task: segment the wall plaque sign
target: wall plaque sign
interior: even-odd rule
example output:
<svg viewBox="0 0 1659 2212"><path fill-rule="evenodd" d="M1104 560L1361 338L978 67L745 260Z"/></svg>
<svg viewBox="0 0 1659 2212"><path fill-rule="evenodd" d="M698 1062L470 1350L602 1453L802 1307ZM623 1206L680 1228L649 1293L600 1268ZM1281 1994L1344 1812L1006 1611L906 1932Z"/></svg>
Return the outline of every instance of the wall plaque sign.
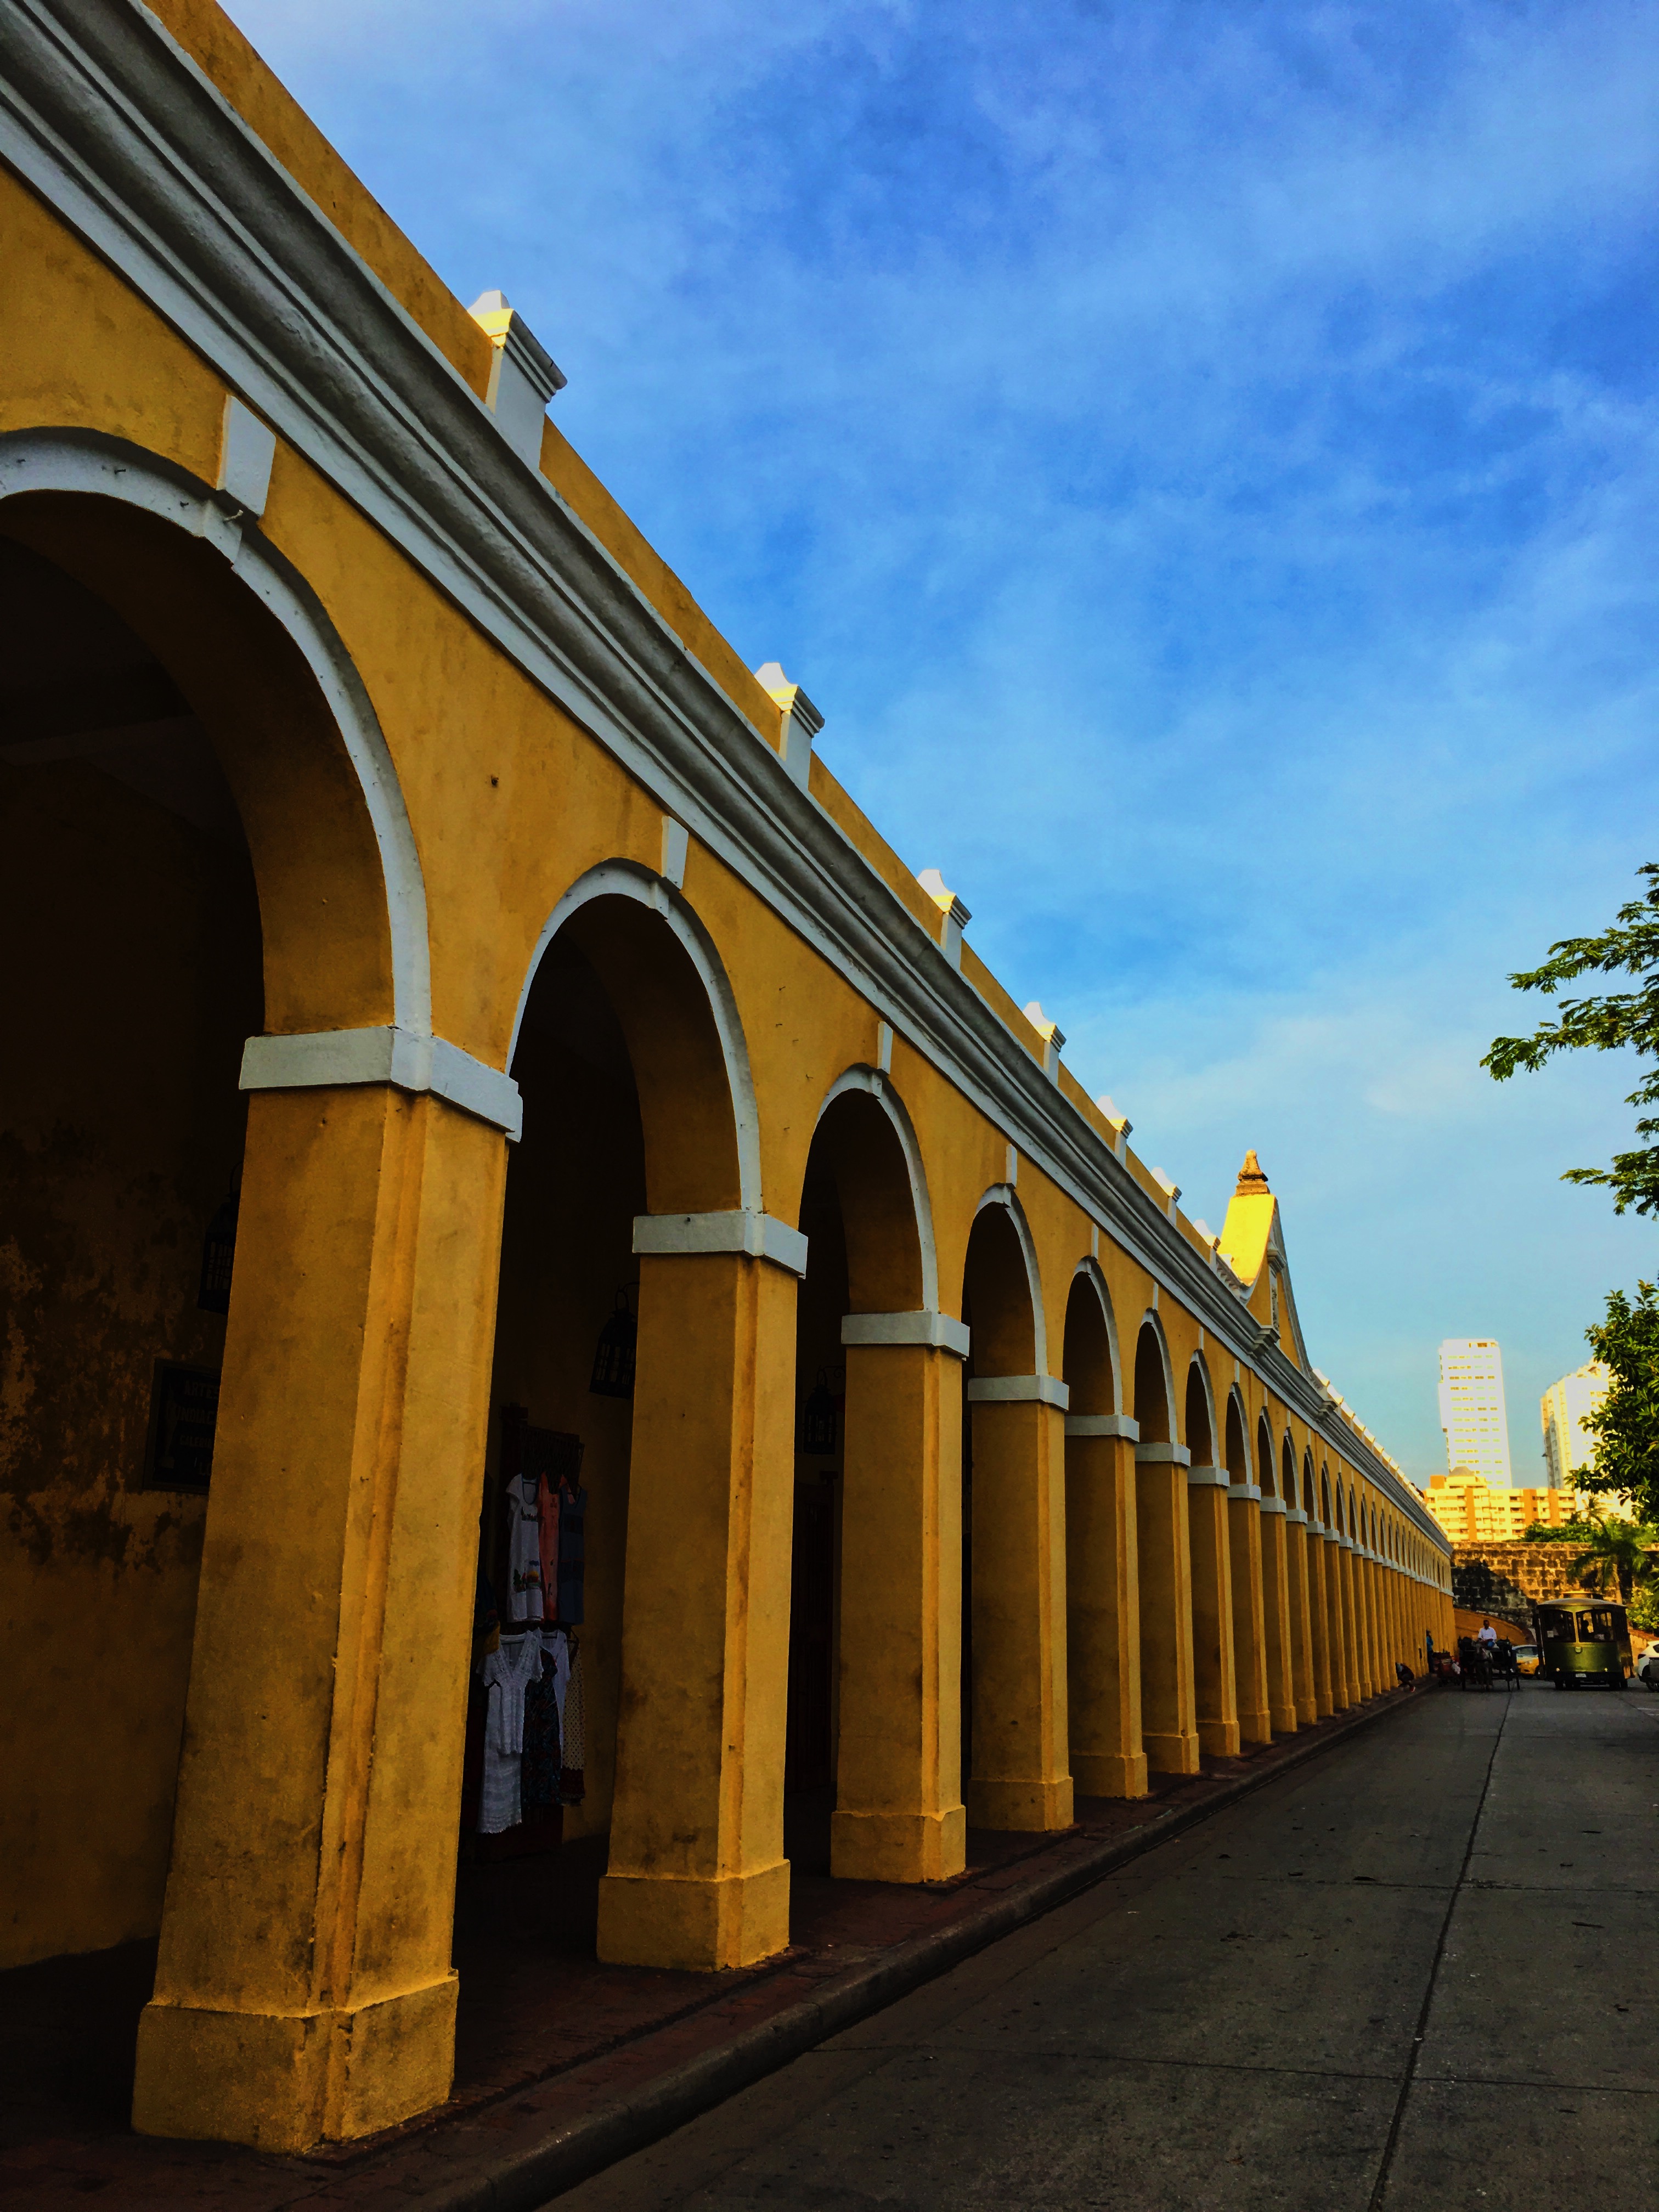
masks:
<svg viewBox="0 0 1659 2212"><path fill-rule="evenodd" d="M144 1487L204 1492L209 1489L220 1388L218 1370L160 1359L155 1364Z"/></svg>

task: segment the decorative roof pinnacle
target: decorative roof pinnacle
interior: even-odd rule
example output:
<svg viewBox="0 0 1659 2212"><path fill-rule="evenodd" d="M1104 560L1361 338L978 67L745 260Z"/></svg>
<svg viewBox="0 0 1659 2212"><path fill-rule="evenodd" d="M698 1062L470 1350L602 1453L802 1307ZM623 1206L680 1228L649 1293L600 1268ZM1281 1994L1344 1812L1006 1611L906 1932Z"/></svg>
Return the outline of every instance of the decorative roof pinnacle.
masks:
<svg viewBox="0 0 1659 2212"><path fill-rule="evenodd" d="M1269 1194L1268 1179L1260 1164L1255 1151L1248 1151L1239 1173L1235 1193L1235 1196L1257 1196Z"/></svg>

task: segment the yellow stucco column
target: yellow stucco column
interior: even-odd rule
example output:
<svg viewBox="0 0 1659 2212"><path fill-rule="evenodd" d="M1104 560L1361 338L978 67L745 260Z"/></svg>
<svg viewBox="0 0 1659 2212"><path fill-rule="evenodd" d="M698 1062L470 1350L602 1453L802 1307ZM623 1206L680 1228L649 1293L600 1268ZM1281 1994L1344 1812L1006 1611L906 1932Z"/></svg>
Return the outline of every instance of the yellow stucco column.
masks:
<svg viewBox="0 0 1659 2212"><path fill-rule="evenodd" d="M972 1424L971 1571L972 1770L966 1791L969 1823L990 1829L1044 1832L1069 1826L1073 1818L1073 1787L1067 1766L1064 1388L1048 1376L990 1376L970 1380L967 1392Z"/></svg>
<svg viewBox="0 0 1659 2212"><path fill-rule="evenodd" d="M915 1322L911 1335L938 1334L934 1314L849 1316L847 1343L840 1623L837 1801L831 1827L831 1873L842 1878L906 1882L947 1880L964 1869L966 1818L961 1787L961 1355L933 1343L899 1340L902 1326ZM885 1340L875 1340L878 1323L889 1326Z"/></svg>
<svg viewBox="0 0 1659 2212"><path fill-rule="evenodd" d="M1348 1669L1342 1587L1340 1540L1334 1529L1327 1527L1322 1530L1322 1565L1324 1585L1326 1631L1332 1711L1346 1711L1354 1701Z"/></svg>
<svg viewBox="0 0 1659 2212"><path fill-rule="evenodd" d="M1288 1506L1283 1516L1291 1696L1299 1727L1310 1724L1317 1717L1313 1686L1313 1662L1308 1588L1308 1551L1305 1517L1299 1507Z"/></svg>
<svg viewBox="0 0 1659 2212"><path fill-rule="evenodd" d="M647 1252L641 1255L615 1794L608 1866L599 1893L598 1954L605 1961L706 1970L744 1966L787 1946L789 1871L781 1847L791 1565L796 1277L783 1264L739 1251Z"/></svg>
<svg viewBox="0 0 1659 2212"><path fill-rule="evenodd" d="M1339 1537L1335 1548L1336 1583L1346 1702L1351 1706L1363 1700L1358 1642L1358 1618L1355 1603L1354 1548L1351 1538Z"/></svg>
<svg viewBox="0 0 1659 2212"><path fill-rule="evenodd" d="M1141 1442L1135 1445L1143 1744L1150 1770L1185 1775L1200 1772L1200 1746L1195 1711L1192 1595L1186 1447L1164 1442Z"/></svg>
<svg viewBox="0 0 1659 2212"><path fill-rule="evenodd" d="M1127 1415L1067 1415L1065 1425L1070 1768L1075 1789L1082 1795L1133 1798L1147 1792L1147 1759L1143 1749L1135 1463L1136 1423Z"/></svg>
<svg viewBox="0 0 1659 2212"><path fill-rule="evenodd" d="M1361 1695L1366 1700L1376 1694L1378 1681L1376 1656L1376 1645L1373 1589L1369 1553L1358 1545L1352 1554Z"/></svg>
<svg viewBox="0 0 1659 2212"><path fill-rule="evenodd" d="M1356 1540L1351 1539L1346 1553L1346 1594L1352 1610L1352 1646L1354 1677L1358 1700L1363 1703L1374 1694L1369 1644L1369 1627L1365 1599L1364 1557Z"/></svg>
<svg viewBox="0 0 1659 2212"><path fill-rule="evenodd" d="M506 1150L502 1133L436 1099L367 1085L256 1091L250 1102L233 1283L171 1857L154 1996L139 2024L133 2114L141 2132L234 2140L279 2153L380 2130L443 2100L452 2082L456 1982L450 1960L463 1726Z"/></svg>
<svg viewBox="0 0 1659 2212"><path fill-rule="evenodd" d="M1329 1618L1326 1587L1325 1545L1320 1523L1310 1517L1305 1528L1305 1557L1310 1617L1310 1659L1317 1718L1328 1717L1334 1710L1329 1651Z"/></svg>
<svg viewBox="0 0 1659 2212"><path fill-rule="evenodd" d="M1260 1492L1255 1485L1232 1483L1227 1493L1236 1695L1241 1743L1268 1743L1273 1733L1267 1675L1267 1642L1263 1564L1263 1538Z"/></svg>
<svg viewBox="0 0 1659 2212"><path fill-rule="evenodd" d="M1261 1580L1268 1710L1273 1730L1282 1735L1294 1732L1299 1724L1295 1684L1295 1636L1292 1623L1290 1555L1291 1548L1287 1511L1282 1499L1263 1498L1261 1503Z"/></svg>
<svg viewBox="0 0 1659 2212"><path fill-rule="evenodd" d="M1383 1606L1383 1579L1381 1562L1374 1553L1367 1557L1365 1576L1373 1684L1378 1692L1391 1684L1392 1667L1387 1659L1388 1638Z"/></svg>
<svg viewBox="0 0 1659 2212"><path fill-rule="evenodd" d="M1200 1749L1212 1756L1236 1756L1240 1746L1234 1634L1228 1473L1224 1468L1211 1466L1188 1468L1195 1712Z"/></svg>

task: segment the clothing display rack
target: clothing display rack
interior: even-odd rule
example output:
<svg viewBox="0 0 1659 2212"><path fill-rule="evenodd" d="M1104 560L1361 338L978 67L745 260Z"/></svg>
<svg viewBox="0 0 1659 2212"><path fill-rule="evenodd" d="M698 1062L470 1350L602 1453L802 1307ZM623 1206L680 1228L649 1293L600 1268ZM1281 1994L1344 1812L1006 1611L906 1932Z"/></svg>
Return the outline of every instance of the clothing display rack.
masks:
<svg viewBox="0 0 1659 2212"><path fill-rule="evenodd" d="M501 1408L498 1464L485 1494L480 1547L462 1805L462 1830L475 1858L490 1859L554 1850L562 1839L563 1807L581 1803L585 1792L585 1708L579 1631L585 1618L586 1492L579 1481L585 1448L580 1437L532 1425L526 1407L511 1404Z"/></svg>

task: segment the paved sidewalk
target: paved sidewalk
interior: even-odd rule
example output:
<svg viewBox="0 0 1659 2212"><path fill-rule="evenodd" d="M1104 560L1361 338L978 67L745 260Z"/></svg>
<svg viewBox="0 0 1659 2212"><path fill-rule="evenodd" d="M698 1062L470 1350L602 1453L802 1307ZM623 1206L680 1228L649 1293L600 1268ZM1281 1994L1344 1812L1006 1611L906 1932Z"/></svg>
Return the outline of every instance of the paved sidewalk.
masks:
<svg viewBox="0 0 1659 2212"><path fill-rule="evenodd" d="M0 2200L51 2212L100 2193L117 2204L283 2212L349 2206L353 2212L467 2212L527 2207L711 2106L1088 1886L1115 1867L1413 1700L1399 1692L1181 1783L1159 1777L1155 1795L1136 1804L1080 1800L1077 1826L1057 1838L970 1832L969 1871L952 1883L920 1887L834 1881L808 1868L825 1855L806 1807L788 1838L795 1869L791 1951L757 1969L713 1977L600 1966L592 1957L592 1906L599 1862L571 1850L553 1881L546 1858L467 1871L458 1913L455 1956L462 1976L456 2094L435 2117L388 2136L302 2158L267 2158L236 2148L140 2139L126 2125L133 2026L149 1989L154 1947L142 1945L0 1975Z"/></svg>
<svg viewBox="0 0 1659 2212"><path fill-rule="evenodd" d="M558 2212L840 2212L873 2207L1072 2212L1519 2212L1561 2205L1648 2212L1659 2203L1659 1887L1652 1856L1659 1799L1659 1702L1640 1693L1559 1695L1528 1685L1513 1695L1441 1693L1139 1857L1122 1870L559 2200Z"/></svg>

